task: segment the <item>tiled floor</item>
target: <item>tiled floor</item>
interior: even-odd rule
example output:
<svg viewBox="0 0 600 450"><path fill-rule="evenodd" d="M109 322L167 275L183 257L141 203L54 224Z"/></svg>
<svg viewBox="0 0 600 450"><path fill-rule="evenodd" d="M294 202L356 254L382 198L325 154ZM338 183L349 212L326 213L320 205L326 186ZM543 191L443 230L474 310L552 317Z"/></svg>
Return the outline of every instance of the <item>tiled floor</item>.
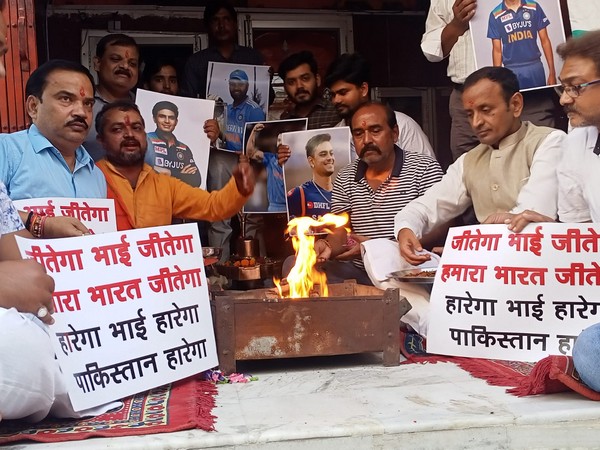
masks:
<svg viewBox="0 0 600 450"><path fill-rule="evenodd" d="M600 404L585 399L573 393L521 398L506 394L504 388L490 386L451 364L404 365L390 368L382 367L379 353L343 357L332 357L247 363L242 369L258 376L260 380L246 384L221 385L214 412L218 418L216 425L217 431L208 433L198 430L124 438L103 438L60 444L21 444L6 448L43 450L48 449L197 449L204 448L257 450L262 449L337 449L352 450L394 448L438 449L600 448Z"/></svg>

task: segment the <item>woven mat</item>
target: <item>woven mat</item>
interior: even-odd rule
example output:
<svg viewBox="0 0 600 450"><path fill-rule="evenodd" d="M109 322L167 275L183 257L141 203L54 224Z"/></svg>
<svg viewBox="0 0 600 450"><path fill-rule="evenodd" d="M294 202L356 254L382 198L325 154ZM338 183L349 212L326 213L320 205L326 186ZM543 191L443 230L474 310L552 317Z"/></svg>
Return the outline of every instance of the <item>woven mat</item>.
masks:
<svg viewBox="0 0 600 450"><path fill-rule="evenodd" d="M426 339L417 334L400 331L400 346L401 352L406 359L402 364L421 363L452 362L475 377L483 379L490 385L510 387L506 392L518 396L524 396L555 393L573 390L592 400L600 400L600 393L591 390L581 382L573 364L572 357L568 356L549 356L536 363L447 356L430 354L426 352Z"/></svg>
<svg viewBox="0 0 600 450"><path fill-rule="evenodd" d="M164 433L197 428L209 431L213 431L215 418L212 414L217 390L213 383L191 378L134 395L123 400L123 405L119 410L109 412L92 418L82 419L47 419L34 425L17 420L0 422L0 445L21 440L30 440L47 443L79 440L91 437L112 437Z"/></svg>

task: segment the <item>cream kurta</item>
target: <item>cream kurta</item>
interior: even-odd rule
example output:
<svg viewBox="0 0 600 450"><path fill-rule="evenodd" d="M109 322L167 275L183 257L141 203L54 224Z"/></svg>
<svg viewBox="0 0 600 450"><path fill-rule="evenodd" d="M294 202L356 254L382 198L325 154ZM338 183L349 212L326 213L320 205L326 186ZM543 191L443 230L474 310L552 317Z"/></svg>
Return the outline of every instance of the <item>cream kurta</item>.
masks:
<svg viewBox="0 0 600 450"><path fill-rule="evenodd" d="M450 166L441 181L433 186L421 197L414 200L395 216L395 237L402 228L410 228L419 238L436 226L458 216L470 206L474 206L478 220L482 222L491 214L497 212L508 212L517 213L527 209L534 210L551 217L557 217L557 185L556 172L561 156L561 145L566 133L545 127L538 127L525 121L519 130L501 141L498 150L482 144L462 156Z"/></svg>

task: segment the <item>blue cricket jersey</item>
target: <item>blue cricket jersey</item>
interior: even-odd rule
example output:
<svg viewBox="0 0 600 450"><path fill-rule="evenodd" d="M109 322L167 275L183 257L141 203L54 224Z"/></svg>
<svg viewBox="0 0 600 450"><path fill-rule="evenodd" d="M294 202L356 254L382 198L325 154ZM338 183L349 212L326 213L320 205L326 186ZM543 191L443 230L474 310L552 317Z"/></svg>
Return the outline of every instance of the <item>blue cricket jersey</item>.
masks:
<svg viewBox="0 0 600 450"><path fill-rule="evenodd" d="M497 6L490 14L489 19L487 37L491 39L499 39L502 43L502 57L503 65L508 68L512 65L525 64L538 61L541 55L537 42L537 38L539 30L546 28L550 23L543 10L537 2L523 0L516 12L506 7L504 1Z"/></svg>
<svg viewBox="0 0 600 450"><path fill-rule="evenodd" d="M225 135L226 144L225 148L229 150L242 151L243 147L243 139L245 124L248 122L254 122L263 121L267 118L264 112L257 103L247 97L245 101L236 106L232 104L227 104L227 121Z"/></svg>
<svg viewBox="0 0 600 450"><path fill-rule="evenodd" d="M311 181L307 181L300 186L294 188L287 193L288 210L290 218L304 216L308 216L317 219L325 214L330 212L331 204L332 192L318 187Z"/></svg>

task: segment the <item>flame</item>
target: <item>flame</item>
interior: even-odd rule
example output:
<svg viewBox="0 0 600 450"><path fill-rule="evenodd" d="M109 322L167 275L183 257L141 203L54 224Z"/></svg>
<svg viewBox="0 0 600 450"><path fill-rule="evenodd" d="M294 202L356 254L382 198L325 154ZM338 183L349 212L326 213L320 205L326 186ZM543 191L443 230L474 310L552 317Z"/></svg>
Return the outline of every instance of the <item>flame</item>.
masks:
<svg viewBox="0 0 600 450"><path fill-rule="evenodd" d="M291 236L296 258L295 264L287 277L290 298L296 298L309 297L314 285L319 284L319 296L324 297L328 296L328 291L326 275L315 268L317 257L314 247L315 238L314 234L315 230L321 230L330 234L332 228L338 228L344 226L348 221L348 214L337 215L329 213L317 220L307 217L298 217L291 220L288 224L286 231ZM273 280L282 298L283 292L279 280Z"/></svg>

